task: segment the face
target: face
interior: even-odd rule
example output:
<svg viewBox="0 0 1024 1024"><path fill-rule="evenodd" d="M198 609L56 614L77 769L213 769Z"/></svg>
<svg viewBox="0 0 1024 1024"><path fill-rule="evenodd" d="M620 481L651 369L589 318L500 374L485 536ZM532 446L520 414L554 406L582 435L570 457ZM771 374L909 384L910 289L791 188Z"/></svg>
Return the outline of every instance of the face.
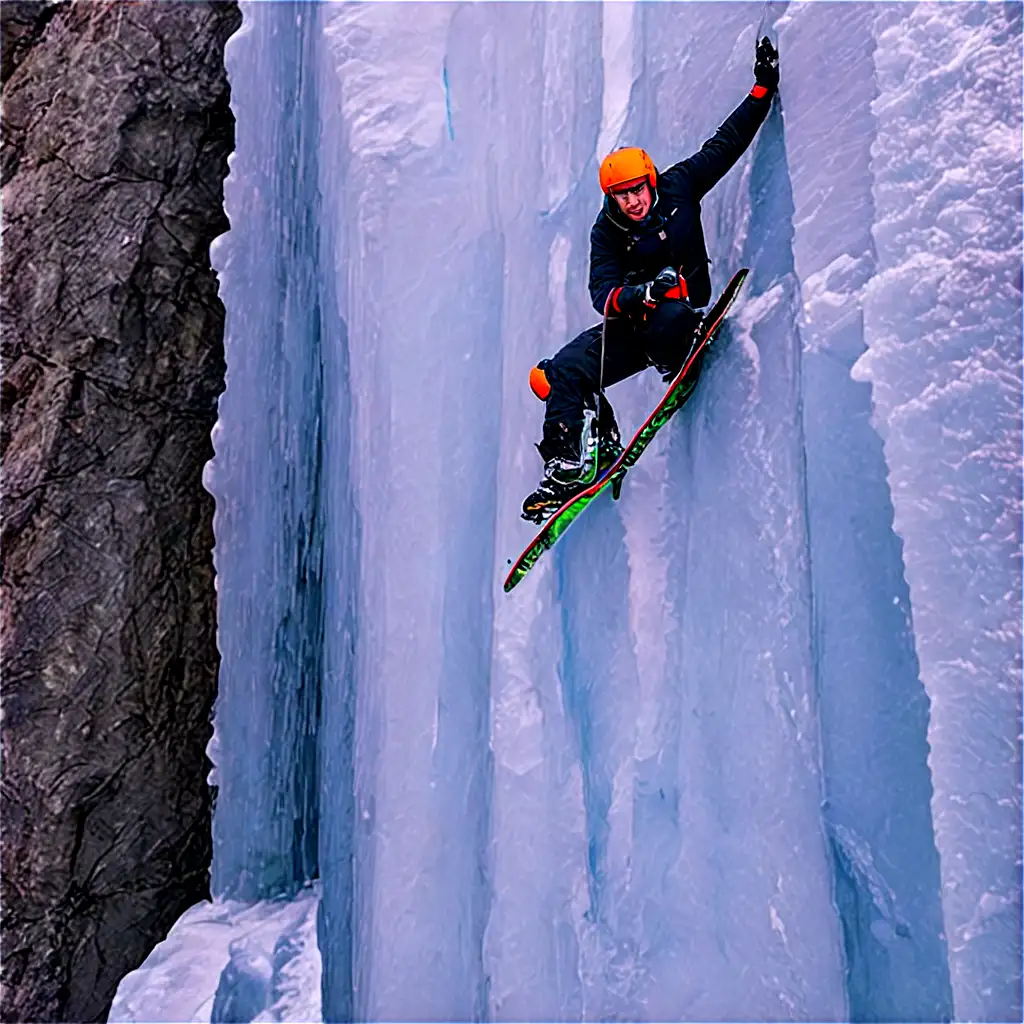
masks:
<svg viewBox="0 0 1024 1024"><path fill-rule="evenodd" d="M635 221L641 221L647 216L652 204L652 195L648 185L645 181L628 188L613 189L611 194L621 210L626 216Z"/></svg>

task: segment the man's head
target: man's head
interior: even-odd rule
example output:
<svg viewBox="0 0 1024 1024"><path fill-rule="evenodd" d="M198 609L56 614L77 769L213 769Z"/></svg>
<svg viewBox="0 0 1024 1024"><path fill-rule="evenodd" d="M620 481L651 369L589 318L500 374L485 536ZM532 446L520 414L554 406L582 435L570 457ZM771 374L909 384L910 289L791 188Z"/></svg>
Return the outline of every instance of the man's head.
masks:
<svg viewBox="0 0 1024 1024"><path fill-rule="evenodd" d="M639 221L645 218L653 205L657 174L652 160L644 150L634 147L614 151L605 158L600 167L600 182L602 190L613 198L622 212L632 220Z"/></svg>

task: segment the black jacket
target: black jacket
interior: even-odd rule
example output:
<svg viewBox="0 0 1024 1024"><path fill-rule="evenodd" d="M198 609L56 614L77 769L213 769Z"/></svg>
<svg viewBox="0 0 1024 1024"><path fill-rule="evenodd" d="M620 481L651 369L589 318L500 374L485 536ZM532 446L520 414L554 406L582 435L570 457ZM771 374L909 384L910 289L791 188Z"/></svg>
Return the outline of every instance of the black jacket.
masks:
<svg viewBox="0 0 1024 1024"><path fill-rule="evenodd" d="M603 315L608 294L616 287L650 281L665 267L680 269L686 281L691 304L697 309L706 305L712 298L707 253L700 218L700 200L722 178L746 150L769 111L773 92L759 99L749 94L696 154L658 173L655 200L647 217L641 222L630 221L619 209L614 199L608 195L591 231L589 291L595 308Z"/></svg>

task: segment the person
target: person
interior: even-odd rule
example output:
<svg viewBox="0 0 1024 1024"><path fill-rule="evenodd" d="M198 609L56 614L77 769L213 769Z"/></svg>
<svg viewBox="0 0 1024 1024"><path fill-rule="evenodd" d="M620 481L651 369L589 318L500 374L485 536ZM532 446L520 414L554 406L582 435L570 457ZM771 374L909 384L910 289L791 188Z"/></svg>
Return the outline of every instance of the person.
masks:
<svg viewBox="0 0 1024 1024"><path fill-rule="evenodd" d="M542 441L536 446L544 462L544 478L523 503L522 518L540 523L612 464L622 452L617 423L603 389L654 365L667 382L676 376L684 364L701 321L700 311L712 298L707 253L700 217L700 200L721 179L747 149L767 115L779 81L779 54L766 36L756 46L753 89L697 153L659 173L646 151L632 146L611 152L602 162L598 178L606 198L591 231L589 290L595 309L604 316L603 322L582 332L551 358L543 360L530 371L530 387L546 406Z"/></svg>

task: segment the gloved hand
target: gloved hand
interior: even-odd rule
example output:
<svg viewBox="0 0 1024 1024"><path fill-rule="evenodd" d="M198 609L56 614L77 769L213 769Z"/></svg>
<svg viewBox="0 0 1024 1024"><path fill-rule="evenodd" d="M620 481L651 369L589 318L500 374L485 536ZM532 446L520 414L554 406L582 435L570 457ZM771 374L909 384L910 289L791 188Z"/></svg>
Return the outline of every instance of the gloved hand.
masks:
<svg viewBox="0 0 1024 1024"><path fill-rule="evenodd" d="M676 269L671 267L665 267L647 287L651 299L656 304L667 298L685 299L687 295L685 280L681 277Z"/></svg>
<svg viewBox="0 0 1024 1024"><path fill-rule="evenodd" d="M754 71L754 75L756 83L771 92L777 89L779 82L779 54L772 44L768 36L764 36L758 44L756 49Z"/></svg>
<svg viewBox="0 0 1024 1024"><path fill-rule="evenodd" d="M686 298L685 282L674 268L666 267L658 274L654 280L643 284L624 286L612 293L611 310L616 313L633 314L653 309L666 298Z"/></svg>
<svg viewBox="0 0 1024 1024"><path fill-rule="evenodd" d="M622 286L614 290L609 297L609 311L611 315L620 314L630 315L645 312L648 308L652 308L657 304L649 300L648 291L650 283L643 284Z"/></svg>

